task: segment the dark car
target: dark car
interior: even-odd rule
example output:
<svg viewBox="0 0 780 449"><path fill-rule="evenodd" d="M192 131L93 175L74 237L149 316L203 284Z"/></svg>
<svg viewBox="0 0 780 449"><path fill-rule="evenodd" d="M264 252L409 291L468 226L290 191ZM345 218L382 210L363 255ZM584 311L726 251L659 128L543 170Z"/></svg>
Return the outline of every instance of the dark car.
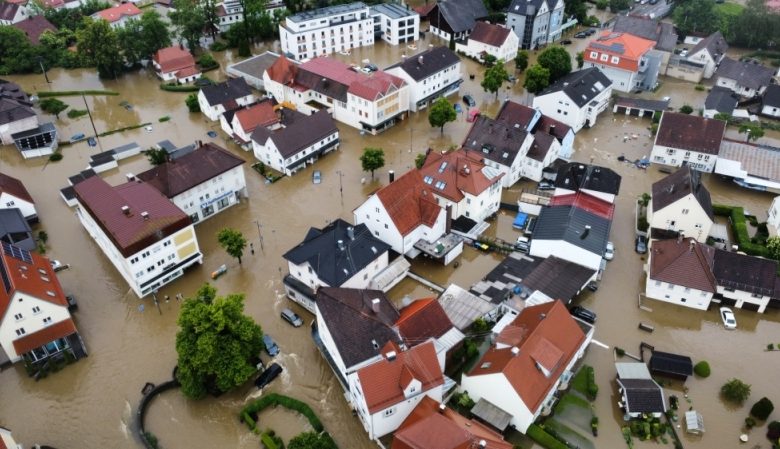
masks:
<svg viewBox="0 0 780 449"><path fill-rule="evenodd" d="M585 30L585 33L588 35L586 36L590 36L596 33L597 31L598 30L594 28L590 28L587 30Z"/></svg>
<svg viewBox="0 0 780 449"><path fill-rule="evenodd" d="M295 327L299 327L303 325L303 320L296 313L289 309L286 308L281 311L281 318L283 319Z"/></svg>
<svg viewBox="0 0 780 449"><path fill-rule="evenodd" d="M365 64L365 68L372 72L375 72L379 70L377 65L370 63L367 64Z"/></svg>
<svg viewBox="0 0 780 449"><path fill-rule="evenodd" d="M563 39L561 42L562 45L568 45L572 44L572 41L569 39Z"/></svg>
<svg viewBox="0 0 780 449"><path fill-rule="evenodd" d="M588 290L594 292L598 290L598 282L594 280L595 281L590 281L587 285Z"/></svg>
<svg viewBox="0 0 780 449"><path fill-rule="evenodd" d="M472 96L468 94L467 94L463 96L463 101L470 107L475 107L476 105L476 103Z"/></svg>
<svg viewBox="0 0 780 449"><path fill-rule="evenodd" d="M280 351L278 346L271 336L268 334L263 334L263 340L265 349L269 356L273 357L277 355Z"/></svg>
<svg viewBox="0 0 780 449"><path fill-rule="evenodd" d="M587 37L588 35L585 31L582 31L575 33L573 37L579 39L583 39Z"/></svg>
<svg viewBox="0 0 780 449"><path fill-rule="evenodd" d="M570 309L571 315L589 323L594 324L597 318L595 313L583 307L579 306L576 306Z"/></svg>
<svg viewBox="0 0 780 449"><path fill-rule="evenodd" d="M551 182L546 180L543 180L538 183L537 188L539 190L553 190L555 189L555 185Z"/></svg>
<svg viewBox="0 0 780 449"><path fill-rule="evenodd" d="M646 237L640 235L636 237L635 246L635 251L640 254L645 254L647 251L647 244Z"/></svg>
<svg viewBox="0 0 780 449"><path fill-rule="evenodd" d="M265 387L283 372L283 368L276 363L272 363L269 367L262 372L254 382L255 386L259 389L261 389Z"/></svg>

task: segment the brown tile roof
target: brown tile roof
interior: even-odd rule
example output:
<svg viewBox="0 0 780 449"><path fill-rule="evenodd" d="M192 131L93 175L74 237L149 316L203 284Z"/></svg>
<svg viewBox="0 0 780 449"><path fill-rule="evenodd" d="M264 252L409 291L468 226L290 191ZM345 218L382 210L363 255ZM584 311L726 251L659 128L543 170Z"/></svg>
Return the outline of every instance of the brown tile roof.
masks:
<svg viewBox="0 0 780 449"><path fill-rule="evenodd" d="M34 201L22 182L16 178L10 176L0 172L0 194L7 193L18 198L34 204Z"/></svg>
<svg viewBox="0 0 780 449"><path fill-rule="evenodd" d="M519 350L518 355L513 355L511 346L501 349L491 348L467 375L471 377L502 372L516 392L529 409L534 411L538 409L549 391L585 341L585 335L581 329L560 301L555 301L525 308L510 325L515 327L525 329L526 335L519 344L515 345ZM550 373L549 378L536 366L540 366Z"/></svg>
<svg viewBox="0 0 780 449"><path fill-rule="evenodd" d="M31 16L26 19L12 25L23 31L34 45L38 45L40 42L40 36L46 31L56 32L57 28L52 24L42 15L38 15L34 16Z"/></svg>
<svg viewBox="0 0 780 449"><path fill-rule="evenodd" d="M67 319L45 327L38 331L24 336L13 341L14 348L17 354L25 354L45 344L57 339L66 337L77 332L75 325L71 318Z"/></svg>
<svg viewBox="0 0 780 449"><path fill-rule="evenodd" d="M394 360L383 359L359 370L357 374L361 384L369 413L374 414L404 400L403 381L408 385L408 373L421 383L421 390L416 394L421 394L444 384L443 374L437 358L436 352L433 342L427 342L397 354Z"/></svg>
<svg viewBox="0 0 780 449"><path fill-rule="evenodd" d="M404 80L400 78L381 71L377 71L370 74L359 73L342 61L324 56L312 59L300 65L299 73L307 72L347 86L347 92L370 101L374 101L381 96L388 94L400 88L406 84ZM310 88L315 88L308 83L304 83ZM300 81L296 75L296 81Z"/></svg>
<svg viewBox="0 0 780 449"><path fill-rule="evenodd" d="M690 194L692 194L696 200L712 221L714 218L710 194L701 181L701 172L691 169L690 166L684 166L675 172L652 184L652 208L654 212L658 211L679 200Z"/></svg>
<svg viewBox="0 0 780 449"><path fill-rule="evenodd" d="M511 126L518 125L521 129L526 129L537 112L535 109L512 101L505 101L499 111L496 120L506 123ZM571 127L546 115L540 114L540 117L531 131L536 135L540 133L545 133L554 136L557 140L562 141L571 129Z"/></svg>
<svg viewBox="0 0 780 449"><path fill-rule="evenodd" d="M266 127L278 122L279 120L274 110L274 106L270 100L265 100L235 112L235 116L238 120L244 132L251 134L254 129L260 126Z"/></svg>
<svg viewBox="0 0 780 449"><path fill-rule="evenodd" d="M493 178L488 178L483 171L485 165L481 161L481 157L478 153L462 149L442 153L431 151L427 154L423 167L419 169L424 181L433 192L454 202L459 202L465 197L464 192L476 197L492 185L499 182L504 174L499 174ZM443 188L436 187L441 185L444 183Z"/></svg>
<svg viewBox="0 0 780 449"><path fill-rule="evenodd" d="M194 151L181 157L163 163L137 175L138 178L155 188L168 198L172 198L177 195L212 179L229 170L245 163L245 161L226 150L212 143L205 143Z"/></svg>
<svg viewBox="0 0 780 449"><path fill-rule="evenodd" d="M720 120L704 118L694 115L672 112L664 112L658 127L655 145L659 145L683 150L694 151L707 154L717 155L725 132L726 123Z"/></svg>
<svg viewBox="0 0 780 449"><path fill-rule="evenodd" d="M418 170L411 170L375 193L384 206L401 235L406 235L421 225L433 226L443 209L436 203L430 189L426 187Z"/></svg>
<svg viewBox="0 0 780 449"><path fill-rule="evenodd" d="M417 300L400 311L400 316L396 324L398 329L408 346L413 346L426 341L431 338L439 338L451 329L453 325L442 307L435 298L426 298Z"/></svg>
<svg viewBox="0 0 780 449"><path fill-rule="evenodd" d="M30 296L62 306L68 306L64 293L56 275L53 270L49 259L37 253L27 251L4 243L0 248L0 278L9 282L8 288L0 288L0 323L7 310L10 301L17 291L22 292Z"/></svg>
<svg viewBox="0 0 780 449"><path fill-rule="evenodd" d="M437 3L434 2L414 8L412 9L419 14L422 20L426 19L428 15L431 11L436 5L436 4Z"/></svg>
<svg viewBox="0 0 780 449"><path fill-rule="evenodd" d="M190 225L191 219L159 191L149 184L140 181L134 181L113 187L100 177L94 176L78 183L74 187L78 202L93 218L124 257L128 257L154 243ZM129 214L124 214L121 208L125 205L129 207ZM147 212L148 216L144 218L142 212Z"/></svg>
<svg viewBox="0 0 780 449"><path fill-rule="evenodd" d="M486 22L478 21L475 25L469 37L469 39L495 47L500 47L505 42L511 31L510 29L495 25Z"/></svg>
<svg viewBox="0 0 780 449"><path fill-rule="evenodd" d="M692 238L673 239L654 241L651 248L650 261L650 281L660 281L713 293L716 291L717 282L713 274L714 256L714 249L706 245L701 245Z"/></svg>
<svg viewBox="0 0 780 449"><path fill-rule="evenodd" d="M297 64L288 59L284 54L281 54L277 60L269 67L267 71L270 79L281 84L286 85L294 81L298 68Z"/></svg>
<svg viewBox="0 0 780 449"><path fill-rule="evenodd" d="M153 57L154 61L159 64L163 73L174 72L188 68L192 68L195 66L195 62L194 58L190 52L182 47L178 46L173 46L161 49L156 52Z"/></svg>
<svg viewBox="0 0 780 449"><path fill-rule="evenodd" d="M96 12L93 16L99 17L111 23L116 22L126 16L132 17L141 15L142 11L132 3L125 3Z"/></svg>

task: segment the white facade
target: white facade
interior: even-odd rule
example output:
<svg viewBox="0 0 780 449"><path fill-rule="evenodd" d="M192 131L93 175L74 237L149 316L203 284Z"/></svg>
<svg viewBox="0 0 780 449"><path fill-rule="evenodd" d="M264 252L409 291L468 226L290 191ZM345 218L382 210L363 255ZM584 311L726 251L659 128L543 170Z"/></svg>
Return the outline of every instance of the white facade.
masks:
<svg viewBox="0 0 780 449"><path fill-rule="evenodd" d="M371 280L379 273L388 266L389 259L388 252L386 251L369 264L340 285L329 285L317 276L316 272L308 262L299 265L288 260L288 271L290 275L316 292L319 287L338 287L343 288L366 289L370 288Z"/></svg>
<svg viewBox="0 0 780 449"><path fill-rule="evenodd" d="M661 209L654 212L652 200L648 206L648 221L651 228L673 231L680 233L685 237L691 237L702 243L706 242L708 236L713 222L697 200L692 192L687 195Z"/></svg>
<svg viewBox="0 0 780 449"><path fill-rule="evenodd" d="M262 143L252 139L252 147L255 158L275 170L290 176L309 165L313 164L319 157L319 156L338 149L339 143L339 134L337 131L324 138L312 144L298 152L287 157L282 156L282 155L273 139L273 134ZM328 147L324 152L320 153L323 147Z"/></svg>
<svg viewBox="0 0 780 449"><path fill-rule="evenodd" d="M770 116L776 118L780 118L780 106L774 105L762 105L761 113L764 115Z"/></svg>
<svg viewBox="0 0 780 449"><path fill-rule="evenodd" d="M243 9L241 6L241 2L237 0L227 0L222 2L219 6L221 6L224 13L223 15L221 10L218 10L219 20L219 32L222 33L227 32L233 24L243 21Z"/></svg>
<svg viewBox="0 0 780 449"><path fill-rule="evenodd" d="M660 281L661 280L655 280L650 277L649 270L647 275L645 292L645 296L654 299L700 310L707 310L713 297L713 293Z"/></svg>
<svg viewBox="0 0 780 449"><path fill-rule="evenodd" d="M686 59L691 62L704 65L703 74L704 79L710 79L717 69L717 65L720 61L715 61L707 48L706 47L701 49L697 52L692 54L689 54Z"/></svg>
<svg viewBox="0 0 780 449"><path fill-rule="evenodd" d="M459 91L459 87L462 81L461 63L459 59L455 64L418 81L411 77L400 65L390 68L385 72L403 79L407 84L409 93L408 95L409 103L408 109L415 112L424 109L436 99L442 96L448 96Z"/></svg>
<svg viewBox="0 0 780 449"><path fill-rule="evenodd" d="M476 196L472 195L465 191L461 191L465 197L456 203L445 197L438 194L435 190L432 192L438 203L444 208L451 205L452 209L451 219L456 219L461 216L465 216L477 222L483 221L488 217L498 212L500 206L501 194L501 183L496 181L488 188Z"/></svg>
<svg viewBox="0 0 780 449"><path fill-rule="evenodd" d="M161 67L156 61L152 60L153 65L156 73L161 80L167 82L171 81L175 81L180 84L185 84L196 80L200 78L202 74L199 70L197 73L182 77L177 77L177 73L179 70L167 72L163 72Z"/></svg>
<svg viewBox="0 0 780 449"><path fill-rule="evenodd" d="M420 23L420 18L419 14L411 10L407 10L401 6L393 3L384 3L371 8L371 13L374 24L374 31L380 31L382 39L392 45L398 45L404 43L417 41L419 39Z"/></svg>
<svg viewBox="0 0 780 449"><path fill-rule="evenodd" d="M211 105L208 102L202 90L200 90L198 94L198 102L202 113L212 121L217 121L226 110L223 104ZM239 107L243 107L253 103L256 101L255 95L251 93L245 96L240 97L235 100Z"/></svg>
<svg viewBox="0 0 780 449"><path fill-rule="evenodd" d="M11 136L14 134L36 128L39 124L38 116L34 115L23 119L4 124L0 124L0 142L4 145L13 145L14 141Z"/></svg>
<svg viewBox="0 0 780 449"><path fill-rule="evenodd" d="M513 32L509 32L504 42L499 46L494 46L487 43L477 41L471 38L468 39L465 45L460 43L456 44L456 51L465 53L468 56L481 60L483 57L483 53L494 56L498 60L502 60L506 63L512 63L517 54L519 46L519 37Z"/></svg>
<svg viewBox="0 0 780 449"><path fill-rule="evenodd" d="M10 19L6 19L0 18L0 25L4 25L9 26L22 21L28 18L29 12L25 5L19 4L14 16Z"/></svg>
<svg viewBox="0 0 780 449"><path fill-rule="evenodd" d="M367 5L360 3L353 3L313 10L287 17L284 24L279 24L279 30L282 53L292 54L295 60L308 59L337 52L347 52L351 49L366 46L374 45L374 23Z"/></svg>
<svg viewBox="0 0 780 449"><path fill-rule="evenodd" d="M76 210L79 219L86 230L119 272L136 295L141 298L166 285L182 275L186 268L202 261L202 256L192 224L126 258L119 251L89 213L78 204ZM182 264L164 276L162 275L166 266Z"/></svg>
<svg viewBox="0 0 780 449"><path fill-rule="evenodd" d="M694 151L685 150L654 144L651 154L651 162L676 167L680 167L685 163L695 170L711 173L714 169L718 156Z"/></svg>
<svg viewBox="0 0 780 449"><path fill-rule="evenodd" d="M566 241L562 240L543 240L534 238L531 242L530 255L535 257L546 258L552 255L560 258L592 269L598 272L600 269L603 253L594 253Z"/></svg>
<svg viewBox="0 0 780 449"><path fill-rule="evenodd" d="M521 176L534 181L537 182L541 181L543 176L543 169L551 165L561 154L562 147L560 143L557 139L553 138L552 142L542 162L530 157L525 157L522 163L521 170ZM574 136L571 133L569 135Z"/></svg>
<svg viewBox="0 0 780 449"><path fill-rule="evenodd" d="M622 69L602 64L596 64L586 60L582 68L597 67L612 81L614 89L623 92L631 92L637 88L636 84L637 72Z"/></svg>
<svg viewBox="0 0 780 449"><path fill-rule="evenodd" d="M775 236L779 235L780 225L780 196L776 196L773 200L768 211L767 226L770 236Z"/></svg>
<svg viewBox="0 0 780 449"><path fill-rule="evenodd" d="M242 164L235 167L217 176L169 199L192 219L193 223L197 223L215 215L232 206L238 204L241 197L247 197L246 181Z"/></svg>
<svg viewBox="0 0 780 449"><path fill-rule="evenodd" d="M523 167L525 166L526 156L534 140L532 134L528 133L525 138L514 160L511 161L511 165L502 164L487 158L487 157L483 159L483 163L487 166L495 168L505 175L502 178L502 188L509 188L512 186L524 176Z"/></svg>
<svg viewBox="0 0 780 449"><path fill-rule="evenodd" d="M765 91L767 86L761 86L757 89L756 89L741 85L735 80L727 77L719 76L715 85L725 87L732 90L734 92L743 97L750 98L761 94Z"/></svg>
<svg viewBox="0 0 780 449"><path fill-rule="evenodd" d="M24 199L19 198L7 192L0 192L0 209L5 209L18 208L23 216L29 221L37 216L37 212L34 204Z"/></svg>
<svg viewBox="0 0 780 449"><path fill-rule="evenodd" d="M7 311L0 322L0 344L12 363L20 360L23 354L17 354L14 348L13 341L39 331L44 328L71 318L67 307L47 301L17 290L10 300Z"/></svg>
<svg viewBox="0 0 780 449"><path fill-rule="evenodd" d="M588 103L580 107L562 90L551 92L545 95L535 96L533 102L533 107L539 109L543 114L559 121L571 127L575 133L586 126L591 126L595 125L598 115L606 109L611 98L612 92L612 85L606 87ZM605 74L615 85L615 79L605 72ZM601 71L606 71L602 67Z"/></svg>
<svg viewBox="0 0 780 449"><path fill-rule="evenodd" d="M542 1L532 15L526 15L519 12L526 7L524 1L512 2L509 7L507 17L507 26L519 37L521 48L536 49L559 39L563 30L565 5L563 0L557 0L551 11L547 1Z"/></svg>

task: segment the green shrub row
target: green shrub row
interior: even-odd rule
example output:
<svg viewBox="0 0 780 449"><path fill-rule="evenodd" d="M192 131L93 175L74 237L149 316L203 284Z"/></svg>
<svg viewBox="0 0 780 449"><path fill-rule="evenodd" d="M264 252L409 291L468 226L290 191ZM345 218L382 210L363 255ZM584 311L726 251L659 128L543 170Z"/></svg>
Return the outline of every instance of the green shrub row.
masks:
<svg viewBox="0 0 780 449"><path fill-rule="evenodd" d="M176 92L196 92L200 90L200 88L196 86L192 85L178 85L160 84L160 89L167 91Z"/></svg>
<svg viewBox="0 0 780 449"><path fill-rule="evenodd" d="M752 243L747 230L746 216L745 216L743 207L733 207L731 213L731 220L736 240L739 250L744 252L749 255L765 257L771 257L769 251L765 246Z"/></svg>
<svg viewBox="0 0 780 449"><path fill-rule="evenodd" d="M306 403L290 397L274 393L271 393L260 398L255 401L248 404L241 412L241 416L249 415L251 416L271 406L275 406L280 405L291 410L299 412L307 418L313 428L317 433L322 432L324 428L321 422L312 409ZM254 430L253 420L245 422Z"/></svg>
<svg viewBox="0 0 780 449"><path fill-rule="evenodd" d="M278 449L278 447L271 436L267 433L263 433L260 438L262 442L266 449Z"/></svg>
<svg viewBox="0 0 780 449"><path fill-rule="evenodd" d="M242 410L241 417L243 422L251 429L255 429L256 427L256 423L254 419L246 412Z"/></svg>
<svg viewBox="0 0 780 449"><path fill-rule="evenodd" d="M54 97L61 96L70 96L93 95L105 95L116 96L120 94L114 91L104 90L85 90L83 91L59 91L41 92L37 92L36 95L40 98Z"/></svg>
<svg viewBox="0 0 780 449"><path fill-rule="evenodd" d="M140 128L151 124L151 122L145 122L147 123L143 123L113 130L107 131L102 133L97 136L101 137L109 135L116 133L134 129Z"/></svg>
<svg viewBox="0 0 780 449"><path fill-rule="evenodd" d="M586 368L587 372L587 391L589 399L592 401L596 399L599 389L595 382L595 373L593 367L588 366L584 368Z"/></svg>
<svg viewBox="0 0 780 449"><path fill-rule="evenodd" d="M547 432L544 428L536 424L532 424L527 431L527 435L538 444L547 449L568 449L567 445L558 440Z"/></svg>

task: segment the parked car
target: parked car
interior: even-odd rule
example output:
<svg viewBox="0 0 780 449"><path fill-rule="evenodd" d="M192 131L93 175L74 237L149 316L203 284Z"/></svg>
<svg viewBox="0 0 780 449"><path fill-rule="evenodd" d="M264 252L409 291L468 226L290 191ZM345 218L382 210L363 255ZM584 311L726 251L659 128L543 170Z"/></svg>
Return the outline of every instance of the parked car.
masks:
<svg viewBox="0 0 780 449"><path fill-rule="evenodd" d="M288 308L284 308L281 313L281 318L283 319L295 327L299 327L303 325L303 321L300 316Z"/></svg>
<svg viewBox="0 0 780 449"><path fill-rule="evenodd" d="M737 324L735 316L733 312L730 308L726 307L721 307L720 312L721 318L726 329L732 330L737 328Z"/></svg>
<svg viewBox="0 0 780 449"><path fill-rule="evenodd" d="M537 188L539 190L553 190L555 189L555 185L551 181L543 180L538 183Z"/></svg>
<svg viewBox="0 0 780 449"><path fill-rule="evenodd" d="M262 372L254 382L255 386L259 389L261 389L265 387L283 372L283 368L276 363L272 363L269 367Z"/></svg>
<svg viewBox="0 0 780 449"><path fill-rule="evenodd" d="M587 37L588 35L585 31L582 31L575 33L573 37L579 39L583 39Z"/></svg>
<svg viewBox="0 0 780 449"><path fill-rule="evenodd" d="M516 82L517 80L516 76L512 75L508 75L506 80L512 83Z"/></svg>
<svg viewBox="0 0 780 449"><path fill-rule="evenodd" d="M271 336L268 334L263 334L263 340L265 349L269 356L273 357L277 355L280 351L278 346Z"/></svg>
<svg viewBox="0 0 780 449"><path fill-rule="evenodd" d="M595 313L581 306L576 306L570 309L571 315L589 323L594 324L596 321L597 317Z"/></svg>
<svg viewBox="0 0 780 449"><path fill-rule="evenodd" d="M65 268L63 264L58 260L54 259L50 260L50 261L52 268L55 272L60 271Z"/></svg>
<svg viewBox="0 0 780 449"><path fill-rule="evenodd" d="M320 184L322 180L321 171L319 170L315 170L312 175L312 180L313 184Z"/></svg>
<svg viewBox="0 0 780 449"><path fill-rule="evenodd" d="M585 33L588 35L586 36L590 36L596 33L597 31L597 29L595 28L590 28L586 30L585 29Z"/></svg>
<svg viewBox="0 0 780 449"><path fill-rule="evenodd" d="M468 94L467 94L463 96L463 101L470 107L475 107L476 105L476 103L472 96Z"/></svg>
<svg viewBox="0 0 780 449"><path fill-rule="evenodd" d="M588 290L594 292L598 290L598 282L594 280L595 281L590 281L587 285Z"/></svg>
<svg viewBox="0 0 780 449"><path fill-rule="evenodd" d="M640 235L636 237L635 245L635 249L637 253L641 254L645 254L647 251L647 241L646 237Z"/></svg>
<svg viewBox="0 0 780 449"><path fill-rule="evenodd" d="M612 242L608 242L605 250L604 259L608 260L608 261L613 259L615 250L614 245Z"/></svg>
<svg viewBox="0 0 780 449"><path fill-rule="evenodd" d="M528 252L530 248L530 240L528 237L524 236L519 236L515 244L515 249L516 249L523 252Z"/></svg>
<svg viewBox="0 0 780 449"><path fill-rule="evenodd" d="M561 42L562 45L568 45L572 44L572 41L569 39L563 39Z"/></svg>
<svg viewBox="0 0 780 449"><path fill-rule="evenodd" d="M372 72L375 72L379 70L378 66L372 63L365 64L365 68Z"/></svg>

